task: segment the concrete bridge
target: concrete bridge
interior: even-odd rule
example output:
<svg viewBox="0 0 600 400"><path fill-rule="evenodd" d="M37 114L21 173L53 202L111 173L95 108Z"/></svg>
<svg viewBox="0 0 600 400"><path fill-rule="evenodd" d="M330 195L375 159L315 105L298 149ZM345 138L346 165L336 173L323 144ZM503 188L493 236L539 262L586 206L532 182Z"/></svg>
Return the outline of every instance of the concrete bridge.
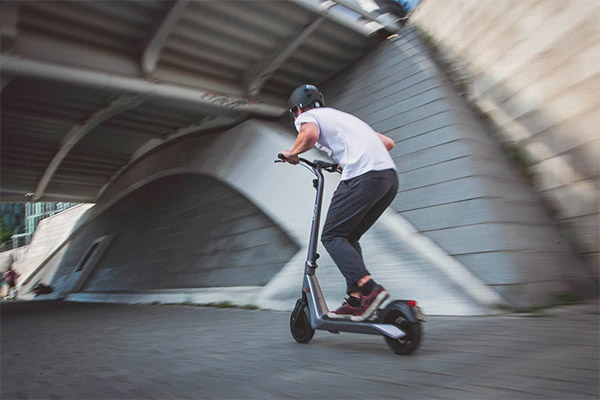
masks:
<svg viewBox="0 0 600 400"><path fill-rule="evenodd" d="M463 97L459 96L418 29L410 23L402 27L386 12L363 12L350 2L176 2L167 8L160 2L123 2L112 10L112 24L102 25L109 11L103 3L4 2L2 40L10 46L2 55L2 191L3 201L64 200L95 203L92 208L76 210L78 218L33 262L22 262L22 292L41 282L52 285L56 292L47 296L79 301L150 302L231 302L275 309L291 309L300 287L313 199L310 174L301 168L273 164L276 153L294 143L293 125L283 116L286 96L294 86L307 82L319 83L328 105L353 113L396 141L392 155L399 170L400 190L390 209L364 238L365 258L373 274L397 297L416 297L429 314L476 315L491 313L501 307L524 308L550 304L563 295L591 296L597 293L597 270L582 260L538 195ZM328 301L334 306L344 294L343 279L322 248L319 275ZM81 20L105 34L95 38L81 34ZM340 178L327 176L326 203ZM32 250L44 235L42 229L32 243ZM73 23L56 28L57 20ZM126 29L122 21L138 21ZM326 157L314 150L312 158Z"/></svg>

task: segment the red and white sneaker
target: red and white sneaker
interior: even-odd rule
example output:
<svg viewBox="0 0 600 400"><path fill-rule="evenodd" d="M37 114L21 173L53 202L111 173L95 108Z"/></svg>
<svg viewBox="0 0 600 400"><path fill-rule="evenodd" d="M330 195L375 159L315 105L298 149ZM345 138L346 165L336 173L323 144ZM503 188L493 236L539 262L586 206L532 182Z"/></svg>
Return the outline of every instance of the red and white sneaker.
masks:
<svg viewBox="0 0 600 400"><path fill-rule="evenodd" d="M334 319L350 319L354 316L357 316L363 313L362 302L361 298L361 305L357 307L354 307L349 304L347 300L343 302L341 306L337 310L328 312L327 317Z"/></svg>
<svg viewBox="0 0 600 400"><path fill-rule="evenodd" d="M381 285L377 284L373 289L369 295L363 295L361 301L361 311L359 314L355 314L351 316L351 320L356 321L362 321L366 320L372 316L380 305L389 297L389 294Z"/></svg>

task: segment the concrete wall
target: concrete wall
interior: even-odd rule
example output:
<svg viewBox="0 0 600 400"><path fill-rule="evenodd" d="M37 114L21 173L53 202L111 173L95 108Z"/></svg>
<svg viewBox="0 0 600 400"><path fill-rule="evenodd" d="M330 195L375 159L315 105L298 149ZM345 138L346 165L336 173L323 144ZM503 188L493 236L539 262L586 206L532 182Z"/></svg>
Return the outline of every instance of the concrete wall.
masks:
<svg viewBox="0 0 600 400"><path fill-rule="evenodd" d="M559 1L483 0L452 0L440 1L423 0L411 20L431 36L442 49L446 57L457 65L470 88L467 92L469 99L491 118L496 126L495 134L515 149L523 158L533 178L536 191L552 205L564 230L577 245L598 276L600 235L599 206L600 143L600 6L598 1L580 0Z"/></svg>
<svg viewBox="0 0 600 400"><path fill-rule="evenodd" d="M242 195L222 182L205 175L184 173L168 176L152 181L121 198L82 230L70 244L53 282L58 287L67 282L89 247L98 238L109 235L114 237L91 275L80 291L110 293L165 289L246 286L264 286L298 250L298 246L272 221Z"/></svg>
<svg viewBox="0 0 600 400"><path fill-rule="evenodd" d="M589 294L596 284L560 232L538 197L487 132L432 59L420 35L410 26L397 37L384 42L366 57L322 87L327 104L354 113L397 142L392 154L398 167L401 186L392 206L362 239L363 255L374 276L397 298L416 298L430 314L471 315L490 312L491 305L503 303L519 308L552 303L561 292ZM179 138L149 152L119 174L104 191L97 204L82 219L70 241L78 250L72 257L67 255L55 282L68 288L71 273L91 242L101 235L114 235L114 239L83 292L68 295L70 299L83 300L139 301L176 299L182 293L140 293L150 289L181 288L181 284L163 287L157 270L146 270L142 262L159 228L173 229L172 234L184 234L186 226L170 218L159 220L167 208L155 204L176 204L173 213L190 207L180 195L191 186L197 187L196 195L212 214L226 216L201 193L223 185L249 201L244 207L254 206L279 228L300 248L281 259L289 258L269 280L251 281L252 286L217 286L203 289L201 279L193 281L184 299L205 303L225 299L239 304L254 303L267 308L290 309L299 294L314 197L310 174L304 168L272 163L279 150L292 147L294 126L250 120L228 131ZM330 308L338 305L344 294L344 280L322 248L318 274ZM162 262L164 273L189 265L191 253L177 260L178 252L196 246L193 235L181 249L178 241L169 241ZM325 193L325 210L340 176L327 175ZM184 174L212 178L194 185L173 182ZM215 229L227 230L228 222L197 225L198 234ZM216 263L209 253L193 274L202 274L202 263ZM148 223L148 230L134 234L138 223ZM324 157L316 151L311 151L306 158ZM121 254L106 265L113 251ZM251 234L243 239L249 241L259 238ZM205 207L198 207L195 212L203 213ZM232 284L243 285L243 278Z"/></svg>
<svg viewBox="0 0 600 400"><path fill-rule="evenodd" d="M188 301L200 303L227 301L242 305L255 304L266 308L287 310L293 307L300 290L314 201L313 176L303 167L272 163L276 155L282 149L291 147L294 140L293 127L257 121L248 121L226 132L186 137L148 154L118 176L104 192L97 205L83 217L66 247L63 263L53 282L59 292L70 300L132 302L175 302ZM430 314L477 315L493 312L491 306L503 303L503 299L432 243L419 234L396 213L385 213L363 239L364 257L372 272L396 298L416 298ZM242 203L242 210L232 209L221 210L213 195L205 194L225 185L246 199L274 222L263 230L253 230L248 226L255 222L240 219L234 226L231 217L251 205ZM80 292L69 293L77 276L75 271L87 249L98 237L114 236L88 283ZM323 248L320 255L318 272L329 307L337 307L345 294L345 281ZM242 252L239 259L230 250L258 241L263 247L275 246L279 251L263 253ZM339 180L339 174L328 174L325 187L324 210ZM182 269L189 278L185 286L167 284L161 274L180 274ZM269 264L272 258L288 261L273 275L256 269ZM288 254L289 244L272 236L280 228L300 249ZM178 219L180 214L209 223L196 224L193 231ZM176 186L173 180L189 175L211 177L195 183L188 179ZM223 245L227 253L208 251L215 244ZM216 267L209 280L202 270L211 265ZM307 158L318 158L324 155L314 150L307 154ZM236 237L235 230L239 228L252 234ZM210 239L213 231L223 232L223 237ZM184 200L191 189L195 194L191 200ZM169 205L166 209L156 206L157 202Z"/></svg>
<svg viewBox="0 0 600 400"><path fill-rule="evenodd" d="M561 292L584 292L594 286L594 281L559 231L537 195L510 162L462 98L458 96L444 74L434 62L418 32L410 26L402 31L399 37L391 39L324 87L327 104L354 114L371 124L376 130L393 138L396 144L392 155L399 169L400 189L392 207L415 225L418 230L426 235L517 306L531 305L552 302L554 297Z"/></svg>
<svg viewBox="0 0 600 400"><path fill-rule="evenodd" d="M27 299L33 296L30 292L32 287L39 283L49 283L61 258L60 248L70 235L75 224L84 213L91 208L93 204L81 204L67 210L44 219L40 221L29 245L13 251L19 251L19 256L15 257L14 266L21 276L17 282L20 298Z"/></svg>

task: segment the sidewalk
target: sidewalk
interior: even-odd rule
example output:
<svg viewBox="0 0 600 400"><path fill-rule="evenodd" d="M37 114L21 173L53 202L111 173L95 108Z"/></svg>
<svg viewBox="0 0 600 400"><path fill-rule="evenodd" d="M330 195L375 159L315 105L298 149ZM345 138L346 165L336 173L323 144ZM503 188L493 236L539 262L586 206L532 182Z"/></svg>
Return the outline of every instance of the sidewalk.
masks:
<svg viewBox="0 0 600 400"><path fill-rule="evenodd" d="M318 332L308 345L296 344L288 332L288 312L253 310L204 308L191 306L91 304L51 302L17 302L1 304L1 399L126 399L149 398L237 399L296 398L339 399L548 399L597 399L599 395L599 319L597 303L553 309L541 316L457 317L429 317L425 327L425 339L420 350L410 356L398 356L391 352L380 336Z"/></svg>

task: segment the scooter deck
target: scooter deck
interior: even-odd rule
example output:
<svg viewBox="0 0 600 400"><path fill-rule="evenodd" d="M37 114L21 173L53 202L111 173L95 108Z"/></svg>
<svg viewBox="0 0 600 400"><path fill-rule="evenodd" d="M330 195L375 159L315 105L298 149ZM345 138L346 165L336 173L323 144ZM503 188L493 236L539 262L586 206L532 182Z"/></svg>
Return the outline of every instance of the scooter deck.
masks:
<svg viewBox="0 0 600 400"><path fill-rule="evenodd" d="M336 319L331 319L326 314L320 316L317 320L314 329L321 330L358 333L366 334L381 335L387 336L394 339L399 339L407 335L404 332L395 326L390 324L382 324L366 321L356 321Z"/></svg>

